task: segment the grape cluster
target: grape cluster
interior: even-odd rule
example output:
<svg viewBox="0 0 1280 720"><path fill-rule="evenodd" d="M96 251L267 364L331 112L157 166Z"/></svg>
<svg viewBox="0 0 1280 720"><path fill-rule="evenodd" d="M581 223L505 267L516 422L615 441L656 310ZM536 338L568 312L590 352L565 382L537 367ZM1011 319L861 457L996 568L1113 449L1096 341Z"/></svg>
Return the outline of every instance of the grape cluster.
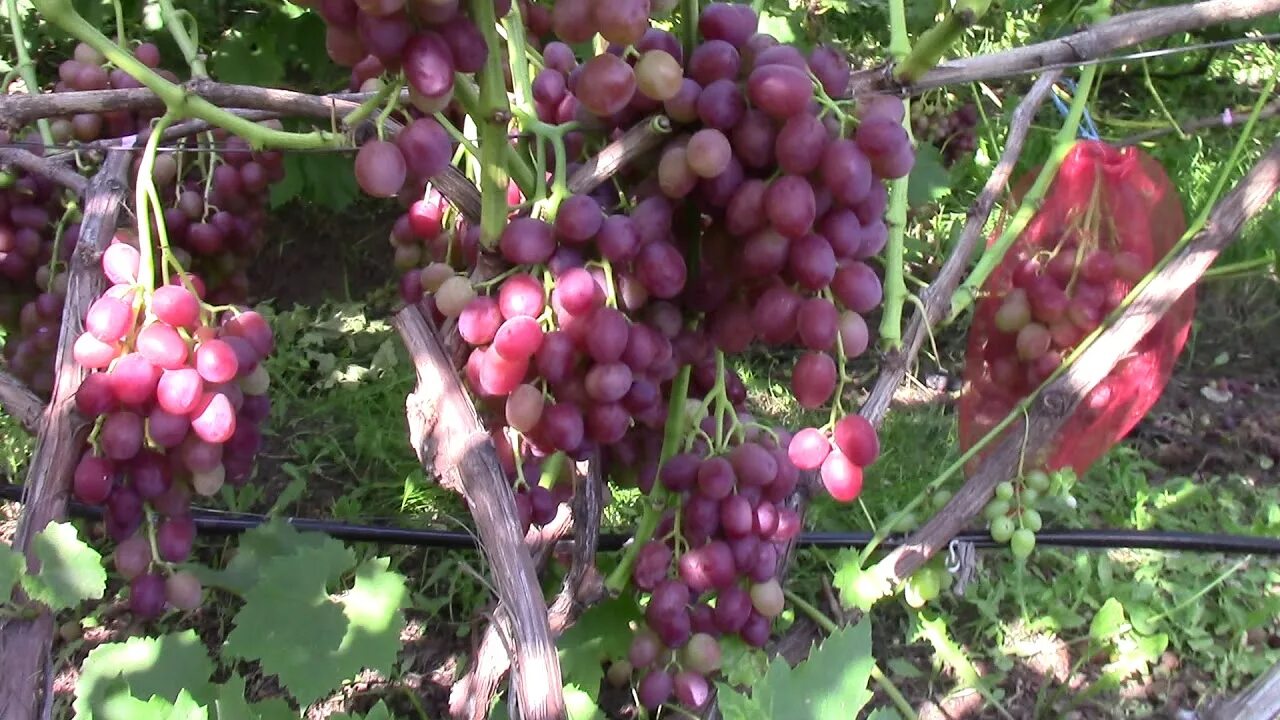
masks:
<svg viewBox="0 0 1280 720"><path fill-rule="evenodd" d="M1149 262L1137 253L1121 249L1114 251L1096 242L1080 242L1076 232L1061 233L1049 251L1036 251L1029 248L1017 262L1012 278L1012 287L1004 296L995 312L992 323L995 331L988 337L984 352L990 382L1000 388L1002 394L1023 395L1039 386L1061 365L1062 359L1112 311L1117 308L1133 285L1146 275Z"/></svg>
<svg viewBox="0 0 1280 720"><path fill-rule="evenodd" d="M183 141L176 151L157 154L152 175L162 198L173 198L164 206L163 221L154 228L159 233L161 223L181 266L200 276L207 286L209 302L216 305L245 303L249 295L248 269L262 248L271 185L283 180L285 173L283 153L276 151L252 151L243 139L215 130L210 139L216 146L216 152L196 142Z"/></svg>
<svg viewBox="0 0 1280 720"><path fill-rule="evenodd" d="M782 505L805 470L817 473L834 499L848 502L860 495L864 469L880 452L874 426L846 410L847 360L865 353L872 339L866 318L882 302L881 280L871 263L887 243L885 181L909 174L915 159L899 98L877 97L855 104L848 96L851 63L832 47L803 52L759 31L757 14L748 6L713 2L696 18L701 41L687 57L674 35L649 24L658 7L647 0L558 0L550 10L522 1L523 18L542 55L529 87L529 106L512 113L555 151L545 153L549 193L527 200L513 185L508 192L509 215L492 251L480 247L478 229L454 222L428 179L449 165L455 145L431 113L449 110L455 72L470 73L483 65L484 44L470 42L474 26L450 4L430 6L463 28L451 39L422 3L321 1L333 56L353 68L352 86L371 91L389 79L380 72L402 67L414 102L405 131L363 144L356 157L356 180L368 196L400 199L406 210L391 229L403 300L427 306L441 327L455 327L462 344L459 369L495 442L525 528L547 523L574 489L564 462L598 458L608 481L665 497L657 535L640 539L631 580L646 602L648 622L628 660L613 664L612 676L638 674L640 699L649 709L673 700L691 709L705 705L718 664L718 637L735 634L757 647L765 643L784 599L777 577L781 548L800 530L800 518ZM827 423L792 433L762 426L746 411L746 388L730 359L760 344L798 350L790 388L803 409L831 408ZM661 113L676 129L657 151L590 192L571 193L564 180L603 144ZM581 62L573 49L600 35L609 47ZM375 50L385 28L393 25L404 43ZM684 437L667 437L673 417L689 427ZM486 276L475 273L484 253Z"/></svg>
<svg viewBox="0 0 1280 720"><path fill-rule="evenodd" d="M1035 547L1035 534L1043 525L1041 510L1048 500L1059 496L1068 508L1075 503L1068 490L1074 481L1074 472L1068 467L1051 474L1041 469L1029 470L1014 480L1001 482L995 488L994 496L983 509L993 541L1008 543L1015 559L1026 559Z"/></svg>
<svg viewBox="0 0 1280 720"><path fill-rule="evenodd" d="M142 131L157 114L150 111L113 110L100 113L81 113L66 117L50 118L50 128L54 141L59 145L75 141L83 143L101 139L122 137ZM71 58L62 62L58 69L58 80L53 88L54 92L65 92L139 88L143 85L123 70L111 67L99 51L83 43L78 43ZM162 54L156 45L143 42L132 50L135 58L171 82L178 82L177 76L170 71L159 68Z"/></svg>
<svg viewBox="0 0 1280 720"><path fill-rule="evenodd" d="M117 570L131 582L130 606L140 617L158 616L166 600L180 610L199 604L200 584L190 573L171 573L167 580L154 566L185 561L191 552L196 530L189 513L192 495L213 496L226 484L238 486L247 481L262 440L260 425L269 415L268 376L262 361L274 348L274 336L264 317L253 311L218 312L203 302L203 281L191 274L175 275L168 283L153 288L154 279L146 277L135 237L119 232L102 257L102 269L112 286L87 309L84 331L72 346L75 362L90 371L76 395L76 407L83 416L94 420L94 430L74 472L73 493L78 501L105 508L106 534L119 543L114 557Z"/></svg>
<svg viewBox="0 0 1280 720"><path fill-rule="evenodd" d="M638 698L650 710L673 699L690 710L704 706L711 695L709 678L720 666L719 637L736 636L753 647L763 647L769 639L772 621L784 608L784 595L778 576L786 544L800 532L801 518L783 503L796 488L800 474L770 434L763 438L743 441L717 456L698 451L679 453L662 465L658 482L678 500L658 527L657 537L640 548L632 574L633 586L646 595L645 625L633 639L625 666L610 668L616 674L628 669L639 674Z"/></svg>
<svg viewBox="0 0 1280 720"><path fill-rule="evenodd" d="M977 140L976 129L980 119L978 108L972 103L967 103L956 109L949 111L940 106L926 106L913 114L912 122L914 132L917 138L928 141L942 152L945 163L949 166L977 150Z"/></svg>
<svg viewBox="0 0 1280 720"><path fill-rule="evenodd" d="M8 370L39 396L47 398L52 389L54 376L54 361L67 285L66 266L79 237L79 210L63 191L45 179L16 170L0 173L0 322L5 330L4 356Z"/></svg>
<svg viewBox="0 0 1280 720"><path fill-rule="evenodd" d="M409 84L410 100L415 107L427 114L442 111L452 101L455 73L474 73L485 64L489 49L480 31L456 0L319 0L305 3L315 7L326 25L326 49L331 59L339 65L352 68L352 84L361 87L385 72L402 70ZM510 9L510 0L500 0L495 3L498 17L505 16Z"/></svg>

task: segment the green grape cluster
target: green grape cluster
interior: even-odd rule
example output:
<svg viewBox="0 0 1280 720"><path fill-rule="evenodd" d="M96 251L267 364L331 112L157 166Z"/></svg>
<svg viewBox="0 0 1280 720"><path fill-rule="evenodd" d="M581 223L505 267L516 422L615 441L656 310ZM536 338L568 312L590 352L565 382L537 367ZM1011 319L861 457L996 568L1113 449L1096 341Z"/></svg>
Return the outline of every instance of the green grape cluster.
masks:
<svg viewBox="0 0 1280 720"><path fill-rule="evenodd" d="M1043 526L1042 511L1057 499L1065 507L1074 507L1074 500L1069 491L1075 480L1074 472L1068 467L1051 473L1038 469L1029 470L1020 477L997 484L993 497L984 508L983 514L988 523L988 529L995 542L1008 543L1015 559L1022 560L1028 558L1035 546L1036 540L1035 535Z"/></svg>

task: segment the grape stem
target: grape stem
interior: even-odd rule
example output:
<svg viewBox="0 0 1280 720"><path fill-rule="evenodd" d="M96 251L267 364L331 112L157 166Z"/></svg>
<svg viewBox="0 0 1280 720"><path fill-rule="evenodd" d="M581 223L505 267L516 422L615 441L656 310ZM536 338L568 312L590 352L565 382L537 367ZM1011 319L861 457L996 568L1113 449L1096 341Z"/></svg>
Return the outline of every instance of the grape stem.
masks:
<svg viewBox="0 0 1280 720"><path fill-rule="evenodd" d="M681 12L680 26L684 57L687 63L697 45L698 32L699 0L680 0L679 4Z"/></svg>
<svg viewBox="0 0 1280 720"><path fill-rule="evenodd" d="M24 33L23 25L25 13L19 11L16 0L6 0L6 9L15 46L17 61L16 71L22 79L28 94L34 95L39 94L40 90L34 64L31 59ZM42 141L48 147L55 145L49 123L46 118L39 118L37 122L37 128ZM0 92L7 91L7 82L4 88L0 88Z"/></svg>
<svg viewBox="0 0 1280 720"><path fill-rule="evenodd" d="M155 158L163 132L176 118L176 111L170 110L158 119L150 131L145 149L140 162L135 185L135 211L137 215L137 228L140 257L138 280L145 289L144 295L148 299L155 289L155 247L152 241L152 213L154 207L150 201L157 196L153 175ZM162 212L157 211L155 219L157 228L164 228L164 221Z"/></svg>
<svg viewBox="0 0 1280 720"><path fill-rule="evenodd" d="M840 626L817 607L800 596L792 589L783 589L784 596L794 607L805 615L829 635L836 633ZM878 664L873 662L871 670L871 677L897 708L904 718L916 717L917 713L910 703L892 681L879 669Z"/></svg>
<svg viewBox="0 0 1280 720"><path fill-rule="evenodd" d="M504 124L501 140L496 144L501 148L506 165L506 170L510 177L528 198L535 185L535 179L533 171L529 164L507 140ZM468 76L455 72L454 99L466 114L472 118L479 118L481 114L480 92ZM505 82L499 61L497 70L502 88L503 102L506 106ZM496 24L493 30L486 33L486 42L496 38ZM510 114L510 108L508 104L506 112ZM504 198L506 189L504 184L503 192Z"/></svg>
<svg viewBox="0 0 1280 720"><path fill-rule="evenodd" d="M887 48L889 54L894 62L903 62L911 52L910 42L907 28L905 6L905 0L889 0L890 42Z"/></svg>
<svg viewBox="0 0 1280 720"><path fill-rule="evenodd" d="M478 185L481 197L481 245L490 250L495 248L506 222L507 210L507 189L510 177L503 148L508 147L507 132L511 111L506 91L499 37L496 31L497 19L493 0L470 0L471 15L482 33L489 50L484 66L477 72L478 92L476 111L471 117L478 127L478 144L480 155L480 174Z"/></svg>
<svg viewBox="0 0 1280 720"><path fill-rule="evenodd" d="M891 181L889 205L885 215L889 234L884 257L885 276L883 286L884 297L882 317L879 329L881 346L888 350L895 350L901 345L902 335L901 321L903 308L908 292L904 281L905 265L905 231L907 219L909 188L909 175ZM910 99L906 99L903 123L910 141Z"/></svg>
<svg viewBox="0 0 1280 720"><path fill-rule="evenodd" d="M31 0L35 7L47 21L103 54L107 59L156 94L171 111L176 111L184 117L191 117L211 123L245 139L254 150L269 147L291 150L304 150L346 146L343 135L325 131L293 132L273 129L242 118L222 109L202 98L189 93L182 87L168 81L104 35L76 11L70 0Z"/></svg>
<svg viewBox="0 0 1280 720"><path fill-rule="evenodd" d="M949 47L962 37L966 30L974 25L988 11L992 0L958 0L942 20L919 37L915 45L904 58L894 58L899 60L894 72L894 80L904 85L910 85L935 66Z"/></svg>
<svg viewBox="0 0 1280 720"><path fill-rule="evenodd" d="M174 6L172 0L159 0L162 22L174 40L190 69L192 78L201 78L208 77L204 55L199 51L198 28L194 17L187 11L178 11ZM184 15L191 24L190 32L182 21Z"/></svg>
<svg viewBox="0 0 1280 720"><path fill-rule="evenodd" d="M618 595L629 581L639 551L652 537L660 521L665 508L668 492L660 481L656 480L643 514L638 521L633 541L627 546L619 563L606 579L605 588L612 595ZM658 471L675 454L683 439L685 422L685 406L688 395L691 366L682 366L672 383L666 424Z"/></svg>
<svg viewBox="0 0 1280 720"><path fill-rule="evenodd" d="M398 83L387 83L377 91L374 95L363 102L358 107L343 118L343 123L349 127L354 128L372 116L387 100L394 93L398 94L400 87Z"/></svg>
<svg viewBox="0 0 1280 720"><path fill-rule="evenodd" d="M973 303L980 289L1001 261L1006 253L1037 212L1062 163L1075 144L1079 125L1095 79L1098 66L1094 65L1084 68L1068 113L1056 136L1049 156L1023 200L1017 212L992 246L986 250L967 278L953 294L948 322L953 322Z"/></svg>

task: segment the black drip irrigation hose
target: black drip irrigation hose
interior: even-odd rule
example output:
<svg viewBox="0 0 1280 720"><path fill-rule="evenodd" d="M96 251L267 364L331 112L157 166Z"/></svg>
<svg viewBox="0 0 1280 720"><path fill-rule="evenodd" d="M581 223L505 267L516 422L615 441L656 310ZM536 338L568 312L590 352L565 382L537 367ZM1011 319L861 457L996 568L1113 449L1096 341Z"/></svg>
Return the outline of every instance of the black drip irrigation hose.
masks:
<svg viewBox="0 0 1280 720"><path fill-rule="evenodd" d="M1280 555L1280 538L1234 535L1116 529L1066 530L1044 529L1036 533L1036 545L1098 549L1147 549L1211 553ZM475 549L476 538L468 532L409 528L385 525L353 524L329 520L283 517L283 521L301 531L320 532L336 539L351 542L369 542L409 546L460 549ZM224 512L193 508L192 516L199 534L207 536L229 536L241 534L269 521L269 517L257 514ZM798 545L804 547L836 549L865 547L872 540L872 532L823 532L813 531L800 534ZM956 541L971 544L978 548L1002 548L1004 544L995 542L987 532L970 532L957 534ZM613 551L622 549L631 536L612 533L599 536L599 550ZM72 516L92 520L101 519L102 509L75 502L68 504ZM23 490L21 485L1 484L0 499L21 502ZM907 537L903 535L886 539L879 547L891 549L904 544Z"/></svg>

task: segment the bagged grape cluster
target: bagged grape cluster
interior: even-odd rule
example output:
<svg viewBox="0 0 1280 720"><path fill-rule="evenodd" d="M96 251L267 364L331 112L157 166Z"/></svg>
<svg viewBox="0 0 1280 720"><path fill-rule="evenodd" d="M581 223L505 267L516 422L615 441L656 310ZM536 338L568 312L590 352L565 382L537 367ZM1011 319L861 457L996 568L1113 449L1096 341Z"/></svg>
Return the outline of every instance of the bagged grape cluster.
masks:
<svg viewBox="0 0 1280 720"><path fill-rule="evenodd" d="M966 357L966 390L960 404L960 437L963 448L972 447L1023 399L1049 378L1085 337L1092 333L1183 234L1185 223L1181 202L1161 166L1137 148L1116 148L1099 141L1078 141L1064 161L1040 208L986 283L971 326ZM1028 466L1050 472L1068 466L1080 475L1113 444L1125 436L1157 400L1188 337L1196 297L1190 290L1173 308L1083 401L1042 456L1028 459Z"/></svg>
<svg viewBox="0 0 1280 720"><path fill-rule="evenodd" d="M203 301L204 285L198 276L183 273L158 286L146 276L135 237L119 232L102 257L102 269L111 285L89 308L73 351L76 363L90 371L76 395L76 409L95 425L74 473L73 494L80 502L103 507L107 535L118 544L115 554L116 569L131 582L130 606L140 617L155 617L167 602L182 610L199 604L200 584L187 572L163 574L161 569L189 558L196 533L189 511L193 496L211 497L225 485L239 486L247 482L262 441L261 426L269 414L268 377L263 361L274 349L274 336L264 317L251 310L217 311Z"/></svg>

